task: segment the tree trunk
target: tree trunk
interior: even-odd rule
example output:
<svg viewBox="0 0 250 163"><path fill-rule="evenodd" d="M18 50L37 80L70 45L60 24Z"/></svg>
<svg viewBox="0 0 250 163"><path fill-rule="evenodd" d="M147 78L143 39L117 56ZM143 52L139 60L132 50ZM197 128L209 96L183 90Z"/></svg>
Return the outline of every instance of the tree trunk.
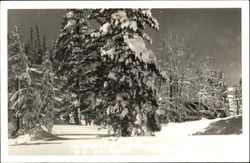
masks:
<svg viewBox="0 0 250 163"><path fill-rule="evenodd" d="M79 103L79 104L76 108L75 106L74 113L74 117L75 123L76 125L80 125L79 113L80 107L80 95L79 91L80 87L80 78L78 74L77 87L78 91L77 89L78 93L77 94L77 99Z"/></svg>
<svg viewBox="0 0 250 163"><path fill-rule="evenodd" d="M18 133L18 132L21 127L21 124L23 123L20 123L21 119L19 116L19 113L16 118L17 118L17 124L16 122L17 128L16 133ZM17 81L16 87L16 91L20 90L19 89L19 80L17 77L16 81ZM17 107L19 110L19 104L17 101ZM17 99L19 99L19 92L17 95Z"/></svg>
<svg viewBox="0 0 250 163"><path fill-rule="evenodd" d="M199 107L198 114L198 118L201 119L201 111L200 113L201 109L202 97L202 95L200 95L199 102Z"/></svg>
<svg viewBox="0 0 250 163"><path fill-rule="evenodd" d="M144 117L146 117L146 122L142 127L142 128L144 132L144 136L153 136L152 125L154 125L150 123L152 123L152 118L151 120L152 117L148 114Z"/></svg>
<svg viewBox="0 0 250 163"><path fill-rule="evenodd" d="M78 70L78 74L77 87L77 99L79 103L79 104L76 108L75 106L74 115L75 124L78 125L80 124L79 112L81 104L80 103L80 92L79 94L80 86L80 70ZM79 35L80 33L80 26L78 25L76 27L76 34ZM76 41L80 44L81 41L80 41L78 37L75 39L77 39ZM79 23L79 19L77 19L76 22L76 24L80 24Z"/></svg>
<svg viewBox="0 0 250 163"><path fill-rule="evenodd" d="M163 59L164 59L165 47L164 41L163 40L163 45L162 56L161 69L162 71L163 69L164 62ZM162 80L160 77L159 87L159 91L161 94L161 84Z"/></svg>
<svg viewBox="0 0 250 163"><path fill-rule="evenodd" d="M78 125L80 124L79 115L79 111L78 113L79 108L77 106L74 110L74 116L75 124Z"/></svg>
<svg viewBox="0 0 250 163"><path fill-rule="evenodd" d="M170 104L170 108L174 108L172 106L173 98L172 100L173 96L173 89L172 80L172 76L170 73L169 78L170 87L169 92Z"/></svg>
<svg viewBox="0 0 250 163"><path fill-rule="evenodd" d="M237 98L236 103L236 115L239 115L239 102Z"/></svg>

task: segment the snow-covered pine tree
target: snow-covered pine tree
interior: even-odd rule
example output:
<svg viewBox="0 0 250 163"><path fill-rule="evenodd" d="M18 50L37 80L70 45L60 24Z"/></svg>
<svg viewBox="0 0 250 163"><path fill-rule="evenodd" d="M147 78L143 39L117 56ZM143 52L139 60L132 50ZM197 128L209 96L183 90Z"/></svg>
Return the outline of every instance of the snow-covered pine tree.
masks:
<svg viewBox="0 0 250 163"><path fill-rule="evenodd" d="M46 35L43 36L43 40L42 49L43 55L46 55L47 49L46 39Z"/></svg>
<svg viewBox="0 0 250 163"><path fill-rule="evenodd" d="M56 46L56 50L54 61L56 66L55 69L56 74L60 76L66 77L66 81L62 89L68 94L72 95L74 97L73 108L75 115L75 120L76 124L79 124L79 109L81 108L83 96L85 96L81 90L81 86L85 79L86 79L84 75L87 70L84 62L86 57L89 53L86 50L86 44L88 41L87 35L88 31L88 24L85 19L82 9L68 9L63 22L61 26L61 32L60 36L57 41Z"/></svg>
<svg viewBox="0 0 250 163"><path fill-rule="evenodd" d="M29 62L31 65L35 62L35 51L34 46L33 33L33 29L31 26L30 31L30 39L28 43L28 49L27 54Z"/></svg>
<svg viewBox="0 0 250 163"><path fill-rule="evenodd" d="M43 54L41 46L40 38L39 29L37 25L36 28L36 32L34 42L34 55L33 53L34 57L34 62L35 64L39 64L40 65L42 63L43 59Z"/></svg>
<svg viewBox="0 0 250 163"><path fill-rule="evenodd" d="M150 9L93 9L88 17L97 21L101 26L98 32L92 32L92 41L95 41L99 45L98 50L102 60L102 64L94 74L98 73L98 78L94 79L93 86L98 89L96 96L99 102L99 107L94 107L93 111L97 114L101 115L100 121L114 128L116 134L123 136L140 135L150 135L155 131L161 129L157 123L156 112L158 108L158 99L154 83L154 79L156 75L160 76L160 74L156 64L156 59L152 51L147 48L144 40L152 42L151 38L147 34L143 32L147 25L157 30L159 29L159 25L156 19L153 17Z"/></svg>
<svg viewBox="0 0 250 163"><path fill-rule="evenodd" d="M33 39L33 28L31 26L30 31L30 43L32 46L34 42Z"/></svg>
<svg viewBox="0 0 250 163"><path fill-rule="evenodd" d="M26 54L24 53L24 49L23 44L21 40L21 36L20 31L18 27L14 26L13 29L13 31L10 36L8 40L8 89L9 93L13 93L26 86L27 82L29 83L30 81L30 77L28 71L28 60ZM21 82L24 80L26 82Z"/></svg>
<svg viewBox="0 0 250 163"><path fill-rule="evenodd" d="M29 58L31 57L29 57L30 55L29 51L30 53L30 45L29 41L25 41L24 44L24 51L27 57L28 61L28 64L30 67L31 63Z"/></svg>
<svg viewBox="0 0 250 163"><path fill-rule="evenodd" d="M239 82L233 85L233 90L231 94L233 95L232 101L233 99L233 105L235 108L235 114L237 115L242 114L242 79L240 79Z"/></svg>
<svg viewBox="0 0 250 163"><path fill-rule="evenodd" d="M215 96L217 97L216 100L215 104L218 109L218 110L223 111L227 110L226 109L227 101L227 85L225 80L223 71L220 69L216 71L216 75L215 86L214 85L215 89Z"/></svg>
<svg viewBox="0 0 250 163"><path fill-rule="evenodd" d="M42 103L41 112L44 116L43 119L46 127L48 124L46 123L53 121L54 119L54 96L55 98L53 83L54 85L52 66L52 64L50 60L50 55L49 51L46 51L44 59L42 65L43 78L42 79L42 86L41 95ZM48 130L50 130L49 128Z"/></svg>
<svg viewBox="0 0 250 163"><path fill-rule="evenodd" d="M53 39L51 48L48 49L50 54L50 61L52 62L54 60L57 49L56 51L56 41L54 40ZM58 67L56 65L52 64L52 70L53 70L57 69L54 67Z"/></svg>
<svg viewBox="0 0 250 163"><path fill-rule="evenodd" d="M53 86L54 82L53 77L52 64L50 60L50 55L49 51L46 51L44 59L42 65L43 78L42 79L43 95L41 96L44 104L47 105L44 108L44 112L48 111L46 110L51 111L53 109L53 105L54 93Z"/></svg>
<svg viewBox="0 0 250 163"><path fill-rule="evenodd" d="M25 53L27 56L29 64L29 66L32 65L35 59L34 57L35 57L34 49L33 34L33 28L31 27L29 31L29 36L30 34L28 41L26 41L24 45L25 51Z"/></svg>
<svg viewBox="0 0 250 163"><path fill-rule="evenodd" d="M27 57L24 51L24 46L21 40L21 35L18 27L14 26L13 32L9 38L8 45L8 81L9 103L9 111L13 113L7 116L12 116L16 127L16 132L11 133L16 135L18 130L20 135L21 134L28 131L32 127L33 127L38 120L38 104L40 101L38 92L32 88L31 84L31 80L29 72L28 61Z"/></svg>
<svg viewBox="0 0 250 163"><path fill-rule="evenodd" d="M242 79L240 79L238 85L239 92L237 93L239 94L238 96L239 104L238 102L239 105L239 109L238 113L241 114L242 114Z"/></svg>

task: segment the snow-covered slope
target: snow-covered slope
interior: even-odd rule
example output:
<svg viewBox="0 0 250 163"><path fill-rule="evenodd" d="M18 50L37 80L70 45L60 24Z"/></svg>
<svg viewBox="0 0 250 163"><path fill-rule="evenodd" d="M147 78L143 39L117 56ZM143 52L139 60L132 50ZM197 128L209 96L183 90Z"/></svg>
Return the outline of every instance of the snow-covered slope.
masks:
<svg viewBox="0 0 250 163"><path fill-rule="evenodd" d="M208 127L208 125L217 120L201 120L199 121L195 121L180 123L171 123L162 126L162 130L159 132L155 133L156 136L185 136L192 135L194 133L201 131L207 127Z"/></svg>
<svg viewBox="0 0 250 163"><path fill-rule="evenodd" d="M231 135L237 134L241 134L242 132L242 116L234 116L236 117L231 117L215 119L211 120L202 120L189 122L179 123L171 123L162 126L162 130L159 132L155 133L156 136L178 136L199 135L228 135L233 134Z"/></svg>

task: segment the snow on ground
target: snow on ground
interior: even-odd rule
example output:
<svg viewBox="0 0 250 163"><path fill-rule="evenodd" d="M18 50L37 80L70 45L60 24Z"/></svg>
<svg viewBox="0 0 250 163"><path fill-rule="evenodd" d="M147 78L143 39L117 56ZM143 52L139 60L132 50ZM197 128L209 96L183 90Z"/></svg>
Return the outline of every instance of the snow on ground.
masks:
<svg viewBox="0 0 250 163"><path fill-rule="evenodd" d="M229 129L238 130L235 132L239 133L237 126L238 127L242 128L242 116L235 116L237 117L217 118L219 119L205 120L193 121L181 123L171 123L162 126L162 130L159 132L155 133L156 136L187 136L195 134L199 132L199 133L203 133L204 132L209 134L206 135L220 135L218 134L228 135L228 133L224 133L224 134L219 131ZM213 132L208 133L208 129L211 131L211 130L215 130L217 131ZM231 131L232 134L235 131ZM216 129L212 129L215 127L216 127ZM234 120L238 119L237 120L237 121ZM219 124L222 123L224 124ZM231 125L230 123L231 121Z"/></svg>
<svg viewBox="0 0 250 163"><path fill-rule="evenodd" d="M240 115L241 116L236 116L232 117L224 118L217 120L216 120L209 124L206 128L201 131L199 131L192 135L237 135L242 134L242 116Z"/></svg>
<svg viewBox="0 0 250 163"><path fill-rule="evenodd" d="M30 143L31 139L30 135L28 134L24 134L26 135L22 135L15 139L9 139L8 144L10 145L23 144Z"/></svg>
<svg viewBox="0 0 250 163"><path fill-rule="evenodd" d="M217 120L201 120L199 121L195 121L180 123L171 123L162 126L162 130L159 132L155 133L156 136L185 136L192 135L194 133L201 131L206 128L209 124Z"/></svg>
<svg viewBox="0 0 250 163"><path fill-rule="evenodd" d="M154 156L160 156L177 157L179 161L186 161L195 158L208 161L216 161L220 160L225 161L232 160L237 161L241 158L245 158L244 145L244 140L242 135L214 136L187 136L207 128L211 122L217 122L226 119L220 119L216 120L205 120L175 124L170 124L163 126L162 131L157 133L155 137L125 137L119 138L108 135L106 128L99 131L97 126L87 126L65 125L55 125L53 132L56 136L61 138L49 141L43 140L30 141L25 144L16 145L18 144L9 144L9 148L8 150L10 155L86 155L111 155Z"/></svg>

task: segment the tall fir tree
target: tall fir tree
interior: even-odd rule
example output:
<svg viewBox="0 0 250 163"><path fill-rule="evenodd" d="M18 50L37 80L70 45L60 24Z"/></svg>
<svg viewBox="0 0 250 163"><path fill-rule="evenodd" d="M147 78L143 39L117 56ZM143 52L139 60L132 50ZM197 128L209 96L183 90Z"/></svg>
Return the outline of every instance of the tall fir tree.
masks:
<svg viewBox="0 0 250 163"><path fill-rule="evenodd" d="M240 79L238 83L237 83L232 87L234 88L233 91L233 103L234 101L235 111L236 115L242 114L242 79Z"/></svg>
<svg viewBox="0 0 250 163"><path fill-rule="evenodd" d="M43 37L42 51L44 56L46 55L47 49L46 36L45 34Z"/></svg>
<svg viewBox="0 0 250 163"><path fill-rule="evenodd" d="M28 82L29 84L30 80L30 79L28 71L28 60L24 50L24 46L22 41L20 31L18 27L14 26L13 29L13 31L8 41L8 71L9 93L12 93L17 91L21 88L25 86L27 83L26 84L22 82L23 80ZM24 85L24 86L22 85L23 83Z"/></svg>
<svg viewBox="0 0 250 163"><path fill-rule="evenodd" d="M39 66L42 62L43 57L43 53L42 51L40 38L39 29L37 25L36 27L36 32L34 42L34 62L35 64L39 64Z"/></svg>
<svg viewBox="0 0 250 163"><path fill-rule="evenodd" d="M8 42L8 78L9 86L8 84L9 98L9 110L12 114L7 115L12 116L16 123L16 130L13 134L22 134L29 131L29 129L33 127L38 120L38 106L40 101L38 92L32 87L28 64L28 59L24 51L24 46L21 40L21 35L19 29L15 26Z"/></svg>
<svg viewBox="0 0 250 163"><path fill-rule="evenodd" d="M74 102L70 104L72 104L72 111L74 111L74 115L75 123L78 124L80 123L79 118L79 112L82 107L81 106L83 102L82 101L84 95L81 91L81 85L85 78L83 73L86 72L86 67L83 62L86 58L88 52L86 52L86 42L88 42L87 36L88 30L88 25L85 19L83 14L83 10L79 9L69 9L66 14L64 18L64 22L62 24L61 29L61 33L56 43L56 50L54 61L56 66L55 68L57 75L66 77L66 81L62 89L66 91L64 92L73 96L71 97L74 98Z"/></svg>
<svg viewBox="0 0 250 163"><path fill-rule="evenodd" d="M158 108L158 104L157 93L153 82L155 77L160 75L159 71L156 64L156 59L152 51L146 48L145 40L152 42L151 38L147 34L143 32L147 25L157 30L159 29L159 25L157 21L152 15L150 9L95 9L91 11L89 18L97 21L101 25L100 30L91 34L93 40L98 46L98 52L101 58L101 65L92 74L99 76L92 81L92 86L99 90L95 92L98 103L93 109L96 115L100 115L99 120L112 127L116 134L123 136L140 135L152 135L152 132L159 130L160 128L157 123L156 112Z"/></svg>
<svg viewBox="0 0 250 163"><path fill-rule="evenodd" d="M33 45L34 44L33 35L33 28L31 26L30 31L30 45Z"/></svg>
<svg viewBox="0 0 250 163"><path fill-rule="evenodd" d="M54 90L54 82L53 77L52 64L50 60L50 55L49 51L46 51L44 59L42 65L42 73L43 71L42 83L41 100L42 100L41 113L46 116L44 116L43 119L46 119L45 123L47 123L54 120L54 99L55 95ZM45 124L46 127L49 124Z"/></svg>
<svg viewBox="0 0 250 163"><path fill-rule="evenodd" d="M24 44L24 51L27 57L28 61L28 65L31 66L32 62L31 64L30 53L31 55L30 50L31 47L29 41L25 41Z"/></svg>
<svg viewBox="0 0 250 163"><path fill-rule="evenodd" d="M34 56L35 58L34 48L33 33L33 28L31 27L29 31L29 39L25 44L25 52L28 58L29 64L32 65L35 59Z"/></svg>
<svg viewBox="0 0 250 163"><path fill-rule="evenodd" d="M47 51L45 55L44 60L42 64L42 70L43 74L42 83L43 90L42 91L42 96L43 104L45 105L43 109L43 113L46 113L48 111L52 111L53 109L53 100L55 95L54 94L53 86L54 82L53 77L52 64L50 60L50 53Z"/></svg>
<svg viewBox="0 0 250 163"><path fill-rule="evenodd" d="M55 56L57 51L56 47L57 49L56 45L56 41L54 40L53 39L51 48L48 49L50 54L50 61L52 62L55 58ZM52 65L52 70L54 71L55 70L57 66L53 64Z"/></svg>

